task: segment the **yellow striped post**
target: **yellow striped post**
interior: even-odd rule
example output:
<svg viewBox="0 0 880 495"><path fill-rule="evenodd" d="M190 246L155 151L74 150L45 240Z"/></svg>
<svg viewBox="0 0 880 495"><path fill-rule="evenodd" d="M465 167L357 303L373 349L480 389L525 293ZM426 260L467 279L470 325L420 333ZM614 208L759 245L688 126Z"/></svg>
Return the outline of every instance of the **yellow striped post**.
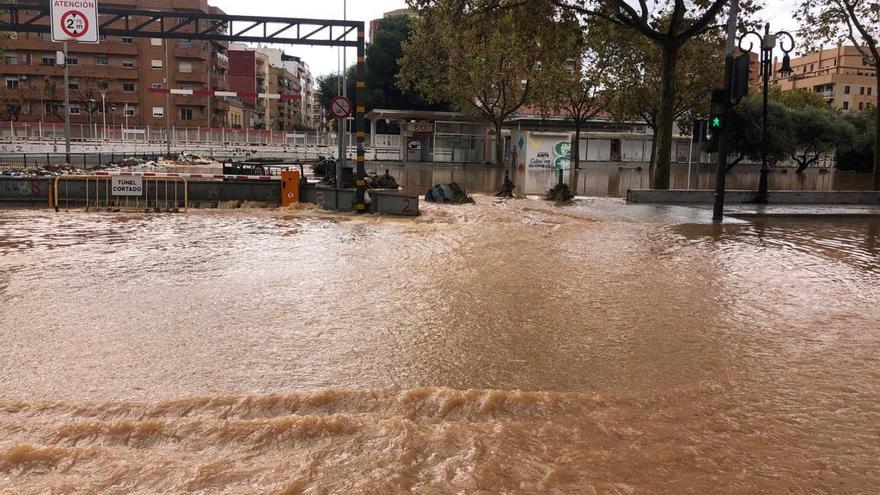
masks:
<svg viewBox="0 0 880 495"><path fill-rule="evenodd" d="M356 198L355 204L357 212L366 212L365 195L365 179L366 175L365 168L364 143L365 139L365 123L364 90L366 86L365 81L365 24L361 21L357 28L357 55L356 78L356 92L355 96L356 112L355 120L357 141Z"/></svg>

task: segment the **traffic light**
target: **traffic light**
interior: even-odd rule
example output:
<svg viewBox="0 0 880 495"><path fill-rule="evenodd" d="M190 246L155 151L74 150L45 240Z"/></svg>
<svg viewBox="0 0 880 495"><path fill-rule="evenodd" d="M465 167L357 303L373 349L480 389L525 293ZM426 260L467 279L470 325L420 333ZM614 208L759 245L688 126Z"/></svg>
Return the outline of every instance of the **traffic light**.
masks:
<svg viewBox="0 0 880 495"><path fill-rule="evenodd" d="M698 119L693 122L692 142L695 144L699 144L705 142L707 138L708 121L704 119Z"/></svg>
<svg viewBox="0 0 880 495"><path fill-rule="evenodd" d="M745 52L735 59L734 66L734 71L731 92L733 100L738 101L747 95L749 87L750 65L751 60L750 57L751 52Z"/></svg>
<svg viewBox="0 0 880 495"><path fill-rule="evenodd" d="M722 89L714 89L711 94L709 122L709 132L713 134L713 135L719 133L725 126L724 118L725 110L725 105L727 97L727 93Z"/></svg>

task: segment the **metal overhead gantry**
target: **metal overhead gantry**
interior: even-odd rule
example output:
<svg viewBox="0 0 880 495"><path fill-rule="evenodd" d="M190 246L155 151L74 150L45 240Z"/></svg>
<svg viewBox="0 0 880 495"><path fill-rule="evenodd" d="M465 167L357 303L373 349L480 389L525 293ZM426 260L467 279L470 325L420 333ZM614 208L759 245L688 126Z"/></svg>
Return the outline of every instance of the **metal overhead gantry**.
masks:
<svg viewBox="0 0 880 495"><path fill-rule="evenodd" d="M247 16L199 12L136 10L110 6L99 6L100 35L127 37L139 37L253 43L266 43L337 47L353 47L357 49L355 109L355 123L357 144L356 191L356 211L365 212L365 156L364 149L365 131L363 98L365 87L365 22L359 21ZM0 31L43 33L50 33L50 1L37 3L0 3Z"/></svg>

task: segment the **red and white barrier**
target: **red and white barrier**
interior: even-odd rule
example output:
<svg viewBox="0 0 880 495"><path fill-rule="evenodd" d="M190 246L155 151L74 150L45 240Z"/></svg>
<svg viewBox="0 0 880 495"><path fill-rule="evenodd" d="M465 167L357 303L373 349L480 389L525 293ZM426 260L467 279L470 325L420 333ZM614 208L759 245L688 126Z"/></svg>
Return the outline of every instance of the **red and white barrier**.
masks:
<svg viewBox="0 0 880 495"><path fill-rule="evenodd" d="M237 175L215 174L167 173L143 172L112 172L100 171L94 173L94 175L103 176L139 176L155 178L179 178L209 180L240 180L263 181L281 180L281 176L259 176Z"/></svg>

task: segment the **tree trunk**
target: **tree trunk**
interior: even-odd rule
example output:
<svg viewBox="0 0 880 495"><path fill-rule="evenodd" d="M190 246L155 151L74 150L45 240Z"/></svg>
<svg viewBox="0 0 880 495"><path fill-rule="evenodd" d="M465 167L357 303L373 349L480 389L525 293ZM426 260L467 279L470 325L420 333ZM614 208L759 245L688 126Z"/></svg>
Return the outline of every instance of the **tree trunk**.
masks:
<svg viewBox="0 0 880 495"><path fill-rule="evenodd" d="M663 53L662 76L662 101L658 117L656 136L657 141L656 150L656 165L654 170L652 187L656 189L668 189L670 182L671 162L676 91L675 79L679 46L673 42L669 42L661 46Z"/></svg>
<svg viewBox="0 0 880 495"><path fill-rule="evenodd" d="M653 182L654 173L656 165L657 148L658 138L657 134L657 130L658 129L654 128L651 143L651 151L649 164L649 180Z"/></svg>
<svg viewBox="0 0 880 495"><path fill-rule="evenodd" d="M575 132L572 144L572 167L575 169L579 169L580 160L579 149L579 145L581 133L581 127L582 123L579 119L575 119L574 124Z"/></svg>
<svg viewBox="0 0 880 495"><path fill-rule="evenodd" d="M810 164L809 160L805 159L802 160L798 158L795 158L795 160L798 164L798 166L795 172L797 174L803 174L804 171L808 168Z"/></svg>
<svg viewBox="0 0 880 495"><path fill-rule="evenodd" d="M877 105L875 105L875 125L874 159L873 178L873 190L880 190L880 64L875 64L875 72L877 85L875 91L877 95Z"/></svg>
<svg viewBox="0 0 880 495"><path fill-rule="evenodd" d="M504 143L502 133L502 124L496 121L494 124L496 136L495 151L495 165L503 169L504 165L503 160ZM513 165L511 171L511 179L515 171L515 165Z"/></svg>

